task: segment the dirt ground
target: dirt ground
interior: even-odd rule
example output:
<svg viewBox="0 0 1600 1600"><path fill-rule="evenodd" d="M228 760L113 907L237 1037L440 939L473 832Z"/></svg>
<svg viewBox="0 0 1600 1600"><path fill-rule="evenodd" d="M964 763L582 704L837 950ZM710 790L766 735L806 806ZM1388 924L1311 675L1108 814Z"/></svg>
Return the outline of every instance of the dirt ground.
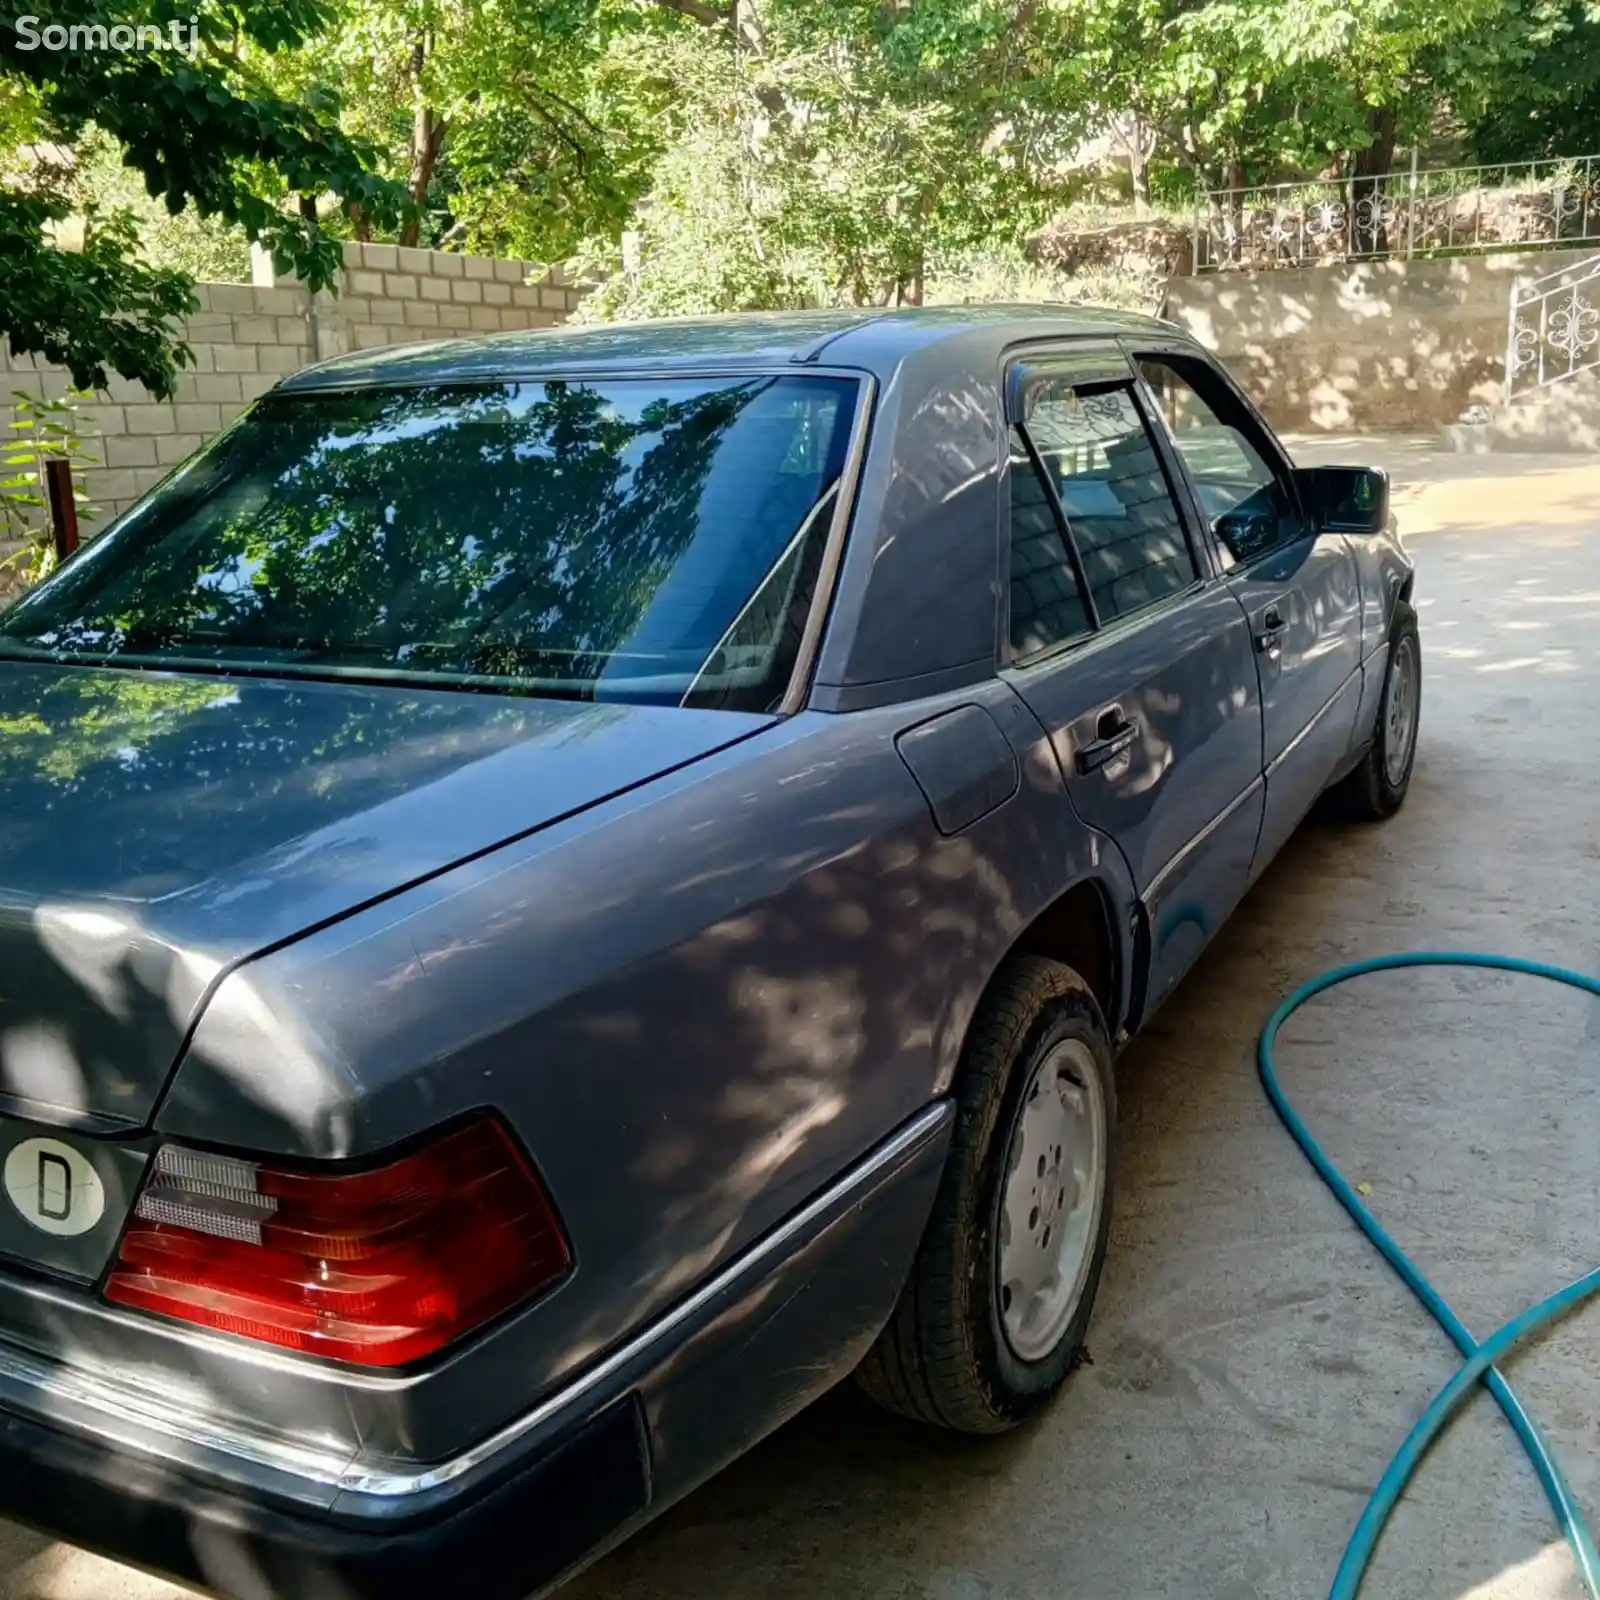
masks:
<svg viewBox="0 0 1600 1600"><path fill-rule="evenodd" d="M1253 1072L1254 1035L1281 993L1327 965L1391 950L1456 947L1503 951L1600 971L1600 467L1564 458L1451 458L1419 443L1318 440L1305 458L1387 461L1394 469L1402 527L1418 556L1425 682L1420 753L1408 807L1387 826L1302 829L1121 1066L1121 1168L1111 1255L1089 1339L1093 1360L1042 1418L1009 1438L972 1445L900 1426L844 1388L814 1407L565 1590L561 1600L813 1600L814 1596L909 1600L1298 1600L1323 1594L1366 1495L1421 1408L1455 1368L1454 1352L1326 1195L1267 1108ZM1371 1202L1480 1335L1600 1259L1600 1005L1519 978L1441 973L1372 977L1313 1003L1285 1031L1284 1079L1344 1169L1372 1186ZM1365 1593L1383 1600L1564 1600L1581 1592L1531 1472L1492 1402L1479 1397L1429 1459L1386 1536ZM1520 1354L1506 1370L1563 1461L1579 1500L1600 1520L1600 1307L1590 1308ZM0 1600L171 1600L179 1591L0 1523Z"/></svg>

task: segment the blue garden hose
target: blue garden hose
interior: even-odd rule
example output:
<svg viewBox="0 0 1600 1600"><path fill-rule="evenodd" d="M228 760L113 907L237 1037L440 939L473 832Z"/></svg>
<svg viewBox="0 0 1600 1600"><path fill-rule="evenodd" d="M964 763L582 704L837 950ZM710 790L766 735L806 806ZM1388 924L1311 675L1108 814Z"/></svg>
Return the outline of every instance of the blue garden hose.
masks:
<svg viewBox="0 0 1600 1600"><path fill-rule="evenodd" d="M1439 1392L1385 1471L1351 1537L1330 1592L1330 1600L1354 1600L1385 1524L1429 1446L1481 1380L1487 1385L1528 1454L1574 1556L1591 1600L1600 1600L1600 1558L1592 1533L1536 1426L1494 1364L1522 1340L1600 1292L1599 1267L1517 1316L1480 1344L1440 1294L1377 1219L1334 1164L1287 1097L1278 1079L1274 1054L1278 1033L1289 1016L1315 995L1361 975L1410 967L1473 967L1523 974L1557 982L1600 997L1600 978L1533 961L1487 954L1456 952L1418 952L1377 957L1330 969L1301 986L1278 1006L1263 1029L1258 1046L1259 1073L1267 1094L1282 1121L1335 1197L1457 1346L1466 1361L1453 1379Z"/></svg>

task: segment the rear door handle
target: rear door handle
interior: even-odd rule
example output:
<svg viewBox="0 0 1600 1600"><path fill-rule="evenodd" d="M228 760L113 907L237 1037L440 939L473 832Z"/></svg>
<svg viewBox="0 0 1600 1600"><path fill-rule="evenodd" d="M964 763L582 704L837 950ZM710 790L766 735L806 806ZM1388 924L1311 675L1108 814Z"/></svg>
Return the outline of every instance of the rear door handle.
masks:
<svg viewBox="0 0 1600 1600"><path fill-rule="evenodd" d="M1076 765L1081 775L1087 775L1103 767L1131 746L1137 734L1137 724L1123 717L1119 708L1113 708L1101 715L1097 727L1097 738L1079 749L1076 756Z"/></svg>
<svg viewBox="0 0 1600 1600"><path fill-rule="evenodd" d="M1260 653L1275 656L1281 651L1282 636L1288 627L1278 607L1275 605L1268 608L1262 619L1262 628L1254 637L1255 649Z"/></svg>

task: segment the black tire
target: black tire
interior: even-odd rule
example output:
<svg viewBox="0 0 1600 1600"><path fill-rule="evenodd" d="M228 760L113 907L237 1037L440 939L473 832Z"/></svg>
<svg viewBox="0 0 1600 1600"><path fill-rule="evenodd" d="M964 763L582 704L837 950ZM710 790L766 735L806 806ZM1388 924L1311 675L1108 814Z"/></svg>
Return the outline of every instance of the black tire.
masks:
<svg viewBox="0 0 1600 1600"><path fill-rule="evenodd" d="M1422 682L1422 661L1416 612L1408 602L1398 601L1391 629L1390 647L1373 740L1359 765L1326 792L1319 810L1330 820L1357 821L1384 820L1398 811L1406 798L1414 765L1418 736ZM1415 672L1414 686L1417 702L1411 724L1410 746L1396 780L1389 776L1390 729L1386 713L1393 674L1402 649L1409 649Z"/></svg>
<svg viewBox="0 0 1600 1600"><path fill-rule="evenodd" d="M965 1044L956 1080L957 1116L951 1146L929 1224L896 1309L856 1374L866 1393L885 1408L919 1420L975 1435L1008 1430L1038 1408L1058 1389L1079 1360L1107 1248L1114 1172L1115 1097L1111 1046L1099 1008L1086 983L1071 969L1038 956L1013 956L1000 970L981 1004ZM1004 1332L997 1269L1004 1168L1027 1088L1045 1055L1067 1038L1080 1040L1092 1059L1105 1113L1105 1158L1098 1224L1087 1274L1077 1306L1054 1346L1037 1360L1019 1361Z"/></svg>

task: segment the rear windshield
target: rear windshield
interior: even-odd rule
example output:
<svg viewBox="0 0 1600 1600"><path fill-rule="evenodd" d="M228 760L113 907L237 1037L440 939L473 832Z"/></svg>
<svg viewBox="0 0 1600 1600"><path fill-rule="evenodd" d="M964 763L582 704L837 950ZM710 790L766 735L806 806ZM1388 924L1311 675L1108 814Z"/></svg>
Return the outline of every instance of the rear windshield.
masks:
<svg viewBox="0 0 1600 1600"><path fill-rule="evenodd" d="M814 591L858 396L852 379L765 375L745 380L693 378L378 389L268 398L63 569L0 616L0 656L311 676L352 676L566 697L768 709L783 697Z"/></svg>

